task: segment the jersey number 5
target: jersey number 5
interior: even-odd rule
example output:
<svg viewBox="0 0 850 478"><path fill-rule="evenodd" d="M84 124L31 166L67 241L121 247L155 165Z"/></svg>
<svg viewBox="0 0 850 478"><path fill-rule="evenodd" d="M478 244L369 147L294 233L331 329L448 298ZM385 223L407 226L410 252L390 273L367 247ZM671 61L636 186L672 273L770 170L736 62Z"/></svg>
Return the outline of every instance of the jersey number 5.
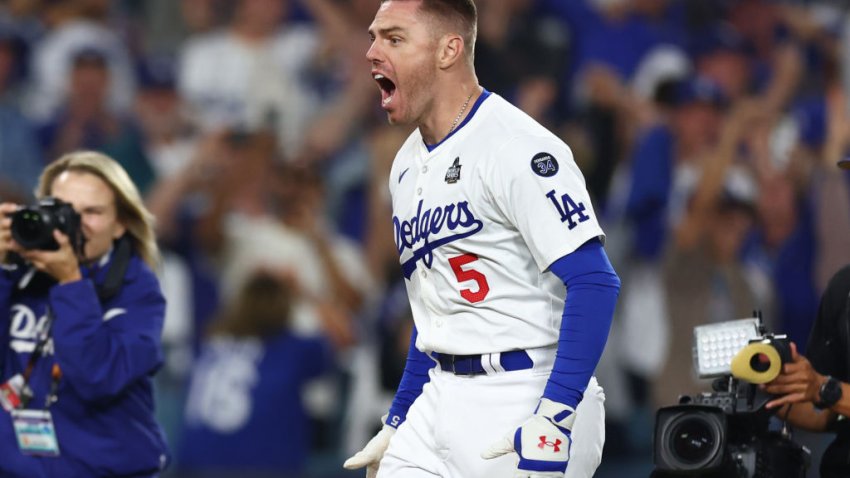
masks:
<svg viewBox="0 0 850 478"><path fill-rule="evenodd" d="M476 282L478 286L478 291L473 291L470 289L461 289L460 294L463 298L472 303L476 303L482 301L487 295L490 289L486 277L480 272L473 269L464 270L462 266L478 260L478 256L474 254L465 254L448 259L449 263L458 281L463 282L471 280Z"/></svg>

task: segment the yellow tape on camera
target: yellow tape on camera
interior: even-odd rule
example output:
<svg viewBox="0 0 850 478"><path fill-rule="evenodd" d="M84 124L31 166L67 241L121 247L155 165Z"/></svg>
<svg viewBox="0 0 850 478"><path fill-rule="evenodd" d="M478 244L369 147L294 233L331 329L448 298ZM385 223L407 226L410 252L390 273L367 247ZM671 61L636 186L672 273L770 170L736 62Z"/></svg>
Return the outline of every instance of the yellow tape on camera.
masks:
<svg viewBox="0 0 850 478"><path fill-rule="evenodd" d="M739 351L732 360L731 365L731 372L733 376L751 383L758 384L766 383L772 380L778 376L781 370L782 362L778 352L773 346L763 343L753 343L746 346ZM766 356L768 360L768 364L766 369L762 371L755 369L752 364L758 360L756 357L760 354Z"/></svg>

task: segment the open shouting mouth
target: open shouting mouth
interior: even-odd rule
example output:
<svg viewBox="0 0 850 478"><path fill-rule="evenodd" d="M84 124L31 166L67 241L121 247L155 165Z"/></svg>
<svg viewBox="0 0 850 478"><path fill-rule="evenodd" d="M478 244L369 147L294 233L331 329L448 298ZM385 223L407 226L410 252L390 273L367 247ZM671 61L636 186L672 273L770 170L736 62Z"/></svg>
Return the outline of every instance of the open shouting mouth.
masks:
<svg viewBox="0 0 850 478"><path fill-rule="evenodd" d="M392 101L396 90L396 86L394 82L381 73L373 73L373 78L377 83L381 92L382 99L381 104L384 108L388 107Z"/></svg>

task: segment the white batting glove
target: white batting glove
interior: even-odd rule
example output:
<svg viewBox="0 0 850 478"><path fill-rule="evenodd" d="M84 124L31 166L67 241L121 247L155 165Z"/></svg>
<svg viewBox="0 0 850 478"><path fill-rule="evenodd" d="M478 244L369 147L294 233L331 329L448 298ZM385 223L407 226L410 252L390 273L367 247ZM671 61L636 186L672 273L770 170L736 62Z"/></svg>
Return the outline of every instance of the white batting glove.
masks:
<svg viewBox="0 0 850 478"><path fill-rule="evenodd" d="M384 424L382 429L367 443L363 449L345 461L343 467L349 470L353 470L366 467L366 478L375 478L378 471L380 462L396 429L388 425ZM386 415L383 419L385 421Z"/></svg>
<svg viewBox="0 0 850 478"><path fill-rule="evenodd" d="M514 432L491 445L480 457L490 459L514 452L520 456L514 478L562 478L568 465L571 440L571 430L575 421L575 410L565 405L542 397L534 414Z"/></svg>

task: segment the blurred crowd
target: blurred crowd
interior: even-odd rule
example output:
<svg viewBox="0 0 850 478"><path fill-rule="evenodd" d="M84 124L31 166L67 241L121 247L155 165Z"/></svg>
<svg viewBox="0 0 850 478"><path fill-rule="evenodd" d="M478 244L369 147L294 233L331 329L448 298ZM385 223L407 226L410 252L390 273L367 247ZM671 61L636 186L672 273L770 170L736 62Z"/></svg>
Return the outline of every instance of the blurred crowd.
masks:
<svg viewBox="0 0 850 478"><path fill-rule="evenodd" d="M89 148L109 154L124 166L144 194L165 253L160 273L168 304L165 332L166 362L158 377L158 408L174 454L174 476L209 476L212 469L287 472L297 477L339 467L340 458L364 445L388 407L403 367L412 322L393 239L387 186L390 164L410 128L387 125L365 58L377 0L0 0L0 199L29 203L40 169L65 152ZM517 105L566 140L583 172L607 237L606 248L624 284L613 331L597 374L608 398L609 433L605 462L647 451L651 428L630 418L638 411L675 403L678 395L707 387L691 371L691 332L694 325L746 317L760 309L772 331L788 334L802 352L827 278L850 260L850 176L834 167L850 150L850 8L839 0L478 0L479 31L475 54L480 84Z"/></svg>

